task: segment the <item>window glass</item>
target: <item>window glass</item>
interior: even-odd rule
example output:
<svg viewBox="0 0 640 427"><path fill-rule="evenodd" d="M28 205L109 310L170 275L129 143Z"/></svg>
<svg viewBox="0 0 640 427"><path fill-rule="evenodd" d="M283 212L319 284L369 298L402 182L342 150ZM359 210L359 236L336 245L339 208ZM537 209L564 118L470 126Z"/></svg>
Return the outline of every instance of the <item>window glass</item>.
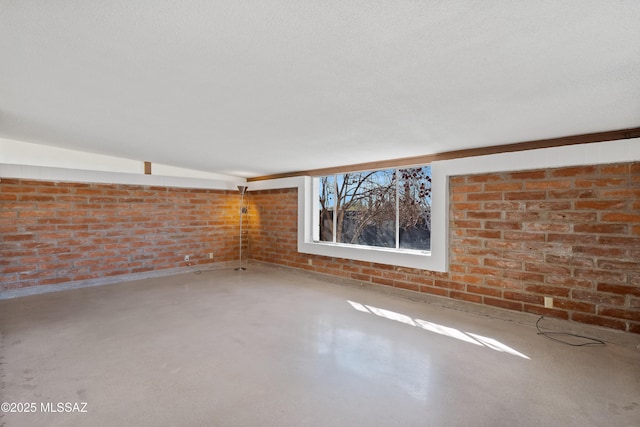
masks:
<svg viewBox="0 0 640 427"><path fill-rule="evenodd" d="M337 228L336 242L342 243L395 248L396 244L396 235L395 218L396 204L395 200L396 188L394 170L380 170L346 174L342 175L342 185L338 187L338 198L340 202L337 215Z"/></svg>
<svg viewBox="0 0 640 427"><path fill-rule="evenodd" d="M320 214L319 223L320 227L319 240L321 241L334 242L333 224L335 208L335 192L336 188L335 175L319 177L319 202Z"/></svg>
<svg viewBox="0 0 640 427"><path fill-rule="evenodd" d="M391 169L348 173L319 177L316 181L319 186L319 241L380 247L425 250L430 249L431 190L430 165L413 168Z"/></svg>
<svg viewBox="0 0 640 427"><path fill-rule="evenodd" d="M398 169L398 197L399 203L398 216L399 248L426 250L430 249L431 223L431 173L429 165L422 167Z"/></svg>

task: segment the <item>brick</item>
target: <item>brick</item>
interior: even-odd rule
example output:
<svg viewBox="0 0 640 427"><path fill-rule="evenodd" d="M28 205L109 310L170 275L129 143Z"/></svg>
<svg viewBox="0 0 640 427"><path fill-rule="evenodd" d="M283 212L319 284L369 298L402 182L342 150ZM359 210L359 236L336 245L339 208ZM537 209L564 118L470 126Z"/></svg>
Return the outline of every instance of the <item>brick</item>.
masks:
<svg viewBox="0 0 640 427"><path fill-rule="evenodd" d="M341 268L345 271L352 272L360 272L361 270L362 269L358 266L353 265L349 264L343 264ZM318 262L316 261L311 258L309 258L313 260L313 262Z"/></svg>
<svg viewBox="0 0 640 427"><path fill-rule="evenodd" d="M449 295L451 298L464 301L476 303L482 303L482 296L465 293L466 292L451 291Z"/></svg>
<svg viewBox="0 0 640 427"><path fill-rule="evenodd" d="M466 250L467 255L488 256L499 258L501 255L501 251L499 250L491 249L487 248L483 248L468 247Z"/></svg>
<svg viewBox="0 0 640 427"><path fill-rule="evenodd" d="M482 185L480 184L474 184L470 185L460 185L452 186L450 190L454 193L474 193L481 192L482 190Z"/></svg>
<svg viewBox="0 0 640 427"><path fill-rule="evenodd" d="M569 319L569 315L566 311L562 310L542 307L537 305L529 304L524 304L524 308L523 311L530 313L567 320Z"/></svg>
<svg viewBox="0 0 640 427"><path fill-rule="evenodd" d="M467 213L463 211L453 211L453 212L450 216L450 218L452 218L456 220L461 220L466 219L467 215Z"/></svg>
<svg viewBox="0 0 640 427"><path fill-rule="evenodd" d="M394 284L394 288L395 287L403 289L415 291L419 291L420 290L420 286L416 284L398 281L397 280Z"/></svg>
<svg viewBox="0 0 640 427"><path fill-rule="evenodd" d="M557 308L570 311L575 311L596 314L596 308L595 304L591 303L575 301L558 298L554 300L554 308Z"/></svg>
<svg viewBox="0 0 640 427"><path fill-rule="evenodd" d="M525 263L524 269L528 272L533 272L547 274L563 275L567 275L567 276L571 274L571 268L557 265L552 265L544 263L535 263Z"/></svg>
<svg viewBox="0 0 640 427"><path fill-rule="evenodd" d="M590 280L583 279L579 279L565 275L556 275L550 274L545 276L544 283L549 285L562 286L569 288L582 288L587 289L594 288L594 282Z"/></svg>
<svg viewBox="0 0 640 427"><path fill-rule="evenodd" d="M575 208L580 209L591 210L589 209L598 210L615 210L624 209L627 205L627 200L579 200L575 202Z"/></svg>
<svg viewBox="0 0 640 427"><path fill-rule="evenodd" d="M618 175L623 174L629 174L631 169L630 164L614 164L610 165L604 165L600 166L600 174L616 174Z"/></svg>
<svg viewBox="0 0 640 427"><path fill-rule="evenodd" d="M617 260L599 259L597 263L597 267L601 269L608 270L621 270L625 271L634 270L640 270L640 260L627 261L621 260Z"/></svg>
<svg viewBox="0 0 640 427"><path fill-rule="evenodd" d="M429 278L430 277L416 276L410 276L406 278L411 282L426 286L433 286L433 279Z"/></svg>
<svg viewBox="0 0 640 427"><path fill-rule="evenodd" d="M442 280L435 280L434 285L436 287L457 290L464 290L465 288L464 282L460 281L463 283L458 282L458 283L452 281ZM464 276L467 277L474 277L472 276ZM453 275L451 276L455 276L457 275Z"/></svg>
<svg viewBox="0 0 640 427"><path fill-rule="evenodd" d="M482 277L469 274L451 274L451 280L455 282L460 282L455 287L445 286L450 288L448 289L456 289L460 290L464 289L464 285L458 285L461 284L468 284L477 285L482 283ZM436 280L435 286L440 286L440 283L447 283L449 282L444 282L440 280Z"/></svg>
<svg viewBox="0 0 640 427"><path fill-rule="evenodd" d="M523 243L515 241L490 240L485 241L485 246L488 248L502 249L515 250L521 249Z"/></svg>
<svg viewBox="0 0 640 427"><path fill-rule="evenodd" d="M512 201L506 202L504 201L499 202L484 202L484 209L487 211L517 211L525 209L525 205L524 202Z"/></svg>
<svg viewBox="0 0 640 427"><path fill-rule="evenodd" d="M531 283L543 283L545 276L541 274L528 272L518 271L504 271L504 277L524 282Z"/></svg>
<svg viewBox="0 0 640 427"><path fill-rule="evenodd" d="M483 193L468 193L466 197L466 201L489 201L502 200L502 193L498 192L487 192Z"/></svg>
<svg viewBox="0 0 640 427"><path fill-rule="evenodd" d="M618 282L621 283L625 281L626 276L624 272L612 271L608 271L592 269L580 269L576 268L574 271L574 277L578 278L582 278L590 280L606 282L614 283Z"/></svg>
<svg viewBox="0 0 640 427"><path fill-rule="evenodd" d="M467 268L469 274L485 276L501 277L504 273L503 270L496 268L480 266L474 266L472 265Z"/></svg>
<svg viewBox="0 0 640 427"><path fill-rule="evenodd" d="M591 267L595 266L594 260L590 258L578 257L565 255L545 254L545 262L552 264L566 265L570 266Z"/></svg>
<svg viewBox="0 0 640 427"><path fill-rule="evenodd" d="M607 213L602 215L602 221L607 222L617 222L640 223L640 214L614 213Z"/></svg>
<svg viewBox="0 0 640 427"><path fill-rule="evenodd" d="M529 293L540 294L548 296L567 297L570 295L570 290L565 288L543 285L525 285L524 291Z"/></svg>
<svg viewBox="0 0 640 427"><path fill-rule="evenodd" d="M483 263L485 266L498 268L502 269L521 270L522 268L522 262L514 260L500 259L486 258Z"/></svg>
<svg viewBox="0 0 640 427"><path fill-rule="evenodd" d="M519 301L533 304L542 305L544 302L544 297L542 296L528 294L520 292L504 291L504 298L510 300Z"/></svg>
<svg viewBox="0 0 640 427"><path fill-rule="evenodd" d="M615 236L598 236L598 241L601 245L610 246L638 247L640 247L640 238L631 237Z"/></svg>
<svg viewBox="0 0 640 427"><path fill-rule="evenodd" d="M523 192L505 193L504 198L506 200L520 200L524 201L529 200L541 200L546 199L546 192L542 191L521 191Z"/></svg>
<svg viewBox="0 0 640 427"><path fill-rule="evenodd" d="M20 179L6 178L5 179L4 177L0 179L0 182L2 185L0 188L2 188L2 186L12 185L16 185L20 184L21 180Z"/></svg>
<svg viewBox="0 0 640 427"><path fill-rule="evenodd" d="M457 202L459 203L454 203L453 202L452 207L454 211L478 211L483 208L480 202L471 203L469 202L463 203L465 202Z"/></svg>
<svg viewBox="0 0 640 427"><path fill-rule="evenodd" d="M537 190L560 189L564 189L571 188L573 183L571 180L555 180L551 181L529 181L525 183L525 190Z"/></svg>
<svg viewBox="0 0 640 427"><path fill-rule="evenodd" d="M467 180L467 177L465 176L451 176L449 180L450 185L453 186L464 184L466 184Z"/></svg>
<svg viewBox="0 0 640 427"><path fill-rule="evenodd" d="M621 330L626 330L626 323L623 321L605 318L599 316L587 314L579 313L572 313L571 320L578 322L583 323Z"/></svg>
<svg viewBox="0 0 640 427"><path fill-rule="evenodd" d="M28 234L7 234L3 236L2 237L3 240L9 242L18 242L22 241L33 240L35 236L31 233L26 233Z"/></svg>
<svg viewBox="0 0 640 427"><path fill-rule="evenodd" d="M468 211L465 216L469 219L500 219L502 216L502 212L498 211Z"/></svg>
<svg viewBox="0 0 640 427"><path fill-rule="evenodd" d="M447 289L436 288L427 286L421 286L420 288L420 292L425 293L441 296L448 296L449 292Z"/></svg>
<svg viewBox="0 0 640 427"><path fill-rule="evenodd" d="M626 301L624 297L617 295L596 292L592 291L582 290L577 290L575 289L570 292L573 300L590 302L596 304L603 304L611 306L624 306Z"/></svg>
<svg viewBox="0 0 640 427"><path fill-rule="evenodd" d="M521 302L506 300L484 297L483 300L484 304L496 307L512 310L518 311L522 311L523 305Z"/></svg>
<svg viewBox="0 0 640 427"><path fill-rule="evenodd" d="M505 288L512 289L523 289L523 285L521 281L501 278L486 278L485 283L488 286L505 289Z"/></svg>
<svg viewBox="0 0 640 427"><path fill-rule="evenodd" d="M523 182L502 182L500 183L488 183L484 185L484 191L490 192L501 191L499 192L517 191L521 191L523 188Z"/></svg>
<svg viewBox="0 0 640 427"><path fill-rule="evenodd" d="M521 230L521 224L517 222L503 221L485 221L485 229L511 230Z"/></svg>
<svg viewBox="0 0 640 427"><path fill-rule="evenodd" d="M483 286L467 285L466 290L469 293L475 294L486 295L496 297L501 297L502 293L501 289L492 288Z"/></svg>
<svg viewBox="0 0 640 427"><path fill-rule="evenodd" d="M0 190L4 193L15 193L17 194L34 193L36 192L36 188L31 187L27 186L14 186L2 185L1 187L0 185ZM3 181L7 180L3 177Z"/></svg>
<svg viewBox="0 0 640 427"><path fill-rule="evenodd" d="M597 283L597 290L600 292L604 292L617 294L622 295L631 295L640 296L640 286L625 285L604 283Z"/></svg>
<svg viewBox="0 0 640 427"><path fill-rule="evenodd" d="M504 176L500 174L484 174L480 175L476 175L468 176L467 178L467 182L474 183L484 183L489 182L502 181L504 180Z"/></svg>
<svg viewBox="0 0 640 427"><path fill-rule="evenodd" d="M481 222L479 221L471 221L459 220L455 220L451 222L452 226L458 228L481 228Z"/></svg>
<svg viewBox="0 0 640 427"><path fill-rule="evenodd" d="M556 212L552 212L547 215L547 219L551 221L556 221L581 222L593 222L597 220L597 215L595 212L561 211Z"/></svg>
<svg viewBox="0 0 640 427"><path fill-rule="evenodd" d="M604 246L573 246L573 253L578 254L591 256L614 257L619 257L624 256L626 248L620 248Z"/></svg>
<svg viewBox="0 0 640 427"><path fill-rule="evenodd" d="M362 274L356 273L352 273L351 276L351 278L357 280L365 282L369 282L371 278L370 276Z"/></svg>
<svg viewBox="0 0 640 427"><path fill-rule="evenodd" d="M524 229L527 231L538 232L551 232L566 233L571 231L571 227L569 224L553 223L531 223L525 225Z"/></svg>
<svg viewBox="0 0 640 427"><path fill-rule="evenodd" d="M475 256L470 256L456 255L454 258L456 262L462 263L466 265L479 265L481 264L481 260L479 257Z"/></svg>
<svg viewBox="0 0 640 427"><path fill-rule="evenodd" d="M469 237L476 237L484 239L497 239L501 238L501 231L491 230L478 230L470 229L466 231L466 235Z"/></svg>
<svg viewBox="0 0 640 427"><path fill-rule="evenodd" d="M572 206L570 201L550 201L546 200L544 201L526 202L525 207L526 211L548 211L567 210L571 210Z"/></svg>
<svg viewBox="0 0 640 427"><path fill-rule="evenodd" d="M617 318L635 321L640 322L640 311L636 310L629 310L618 308L600 306L598 309L598 314L604 316Z"/></svg>
<svg viewBox="0 0 640 427"><path fill-rule="evenodd" d="M511 212L507 211L505 214L505 219L509 221L515 221L520 223L525 222L529 223L530 222L535 222L540 220L542 213L535 211L529 211L525 212L521 211L515 211Z"/></svg>
<svg viewBox="0 0 640 427"><path fill-rule="evenodd" d="M628 225L618 224L574 224L574 232L581 233L611 234L622 234L626 233L628 229Z"/></svg>
<svg viewBox="0 0 640 427"><path fill-rule="evenodd" d="M549 199L571 199L569 200L584 199L597 198L599 195L598 191L590 189L588 190L583 189L579 190L567 189L569 190L549 190L548 195Z"/></svg>
<svg viewBox="0 0 640 427"><path fill-rule="evenodd" d="M460 202L466 202L467 200L467 193L451 193L450 196L450 202L453 204Z"/></svg>
<svg viewBox="0 0 640 427"><path fill-rule="evenodd" d="M578 176L596 174L597 170L596 166L575 166L573 167L569 167L559 168L551 171L551 177L573 177Z"/></svg>
<svg viewBox="0 0 640 427"><path fill-rule="evenodd" d="M541 242L545 240L545 235L542 233L522 232L508 231L504 231L504 240L511 240L532 242L539 241Z"/></svg>
<svg viewBox="0 0 640 427"><path fill-rule="evenodd" d="M628 182L628 178L608 178L600 177L593 179L579 179L575 181L575 187L577 188L612 187L618 187L623 185Z"/></svg>
<svg viewBox="0 0 640 427"><path fill-rule="evenodd" d="M462 264L455 264L452 262L451 264L450 262L449 271L452 273L465 273L466 271L466 266Z"/></svg>
<svg viewBox="0 0 640 427"><path fill-rule="evenodd" d="M516 180L527 180L542 179L546 178L547 174L547 170L533 170L535 171L530 171L514 172L509 174L509 179Z"/></svg>
<svg viewBox="0 0 640 427"><path fill-rule="evenodd" d="M632 199L636 199L640 197L640 188L621 188L619 189L602 189L599 191L601 198L617 198Z"/></svg>

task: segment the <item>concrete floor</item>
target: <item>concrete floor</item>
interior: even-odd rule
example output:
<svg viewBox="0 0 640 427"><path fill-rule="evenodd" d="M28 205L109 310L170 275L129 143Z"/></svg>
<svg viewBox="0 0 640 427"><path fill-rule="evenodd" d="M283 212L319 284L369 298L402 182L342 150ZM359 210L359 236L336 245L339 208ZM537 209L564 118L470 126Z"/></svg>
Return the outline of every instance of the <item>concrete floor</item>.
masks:
<svg viewBox="0 0 640 427"><path fill-rule="evenodd" d="M0 301L0 378L2 382L0 402L36 403L36 413L6 413L0 417L0 426L290 426L640 426L640 353L633 343L635 336L619 335L625 343L595 347L570 347L537 335L533 325L483 316L416 302L368 290L328 283L312 277L260 266L250 266L246 272L208 271ZM42 404L86 403L86 413L43 413Z"/></svg>

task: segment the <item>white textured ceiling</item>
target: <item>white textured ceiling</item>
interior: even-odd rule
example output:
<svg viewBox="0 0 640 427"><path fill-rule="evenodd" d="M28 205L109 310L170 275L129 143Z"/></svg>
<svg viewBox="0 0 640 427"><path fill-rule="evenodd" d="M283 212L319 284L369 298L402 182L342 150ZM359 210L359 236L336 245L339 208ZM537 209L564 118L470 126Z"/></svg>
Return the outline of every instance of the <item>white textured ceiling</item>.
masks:
<svg viewBox="0 0 640 427"><path fill-rule="evenodd" d="M341 1L155 0L63 1L0 0L0 137L246 177L421 155L461 149L640 126L640 0Z"/></svg>

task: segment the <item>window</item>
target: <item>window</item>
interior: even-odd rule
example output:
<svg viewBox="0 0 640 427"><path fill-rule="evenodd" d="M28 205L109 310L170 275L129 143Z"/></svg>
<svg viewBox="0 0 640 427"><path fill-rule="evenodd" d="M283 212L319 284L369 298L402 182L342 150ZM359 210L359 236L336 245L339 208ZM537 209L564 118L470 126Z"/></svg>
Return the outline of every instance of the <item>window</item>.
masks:
<svg viewBox="0 0 640 427"><path fill-rule="evenodd" d="M318 196L317 205L318 227L314 232L314 241L394 249L429 251L431 239L431 167L427 165L418 167L356 172L325 176L314 178Z"/></svg>

